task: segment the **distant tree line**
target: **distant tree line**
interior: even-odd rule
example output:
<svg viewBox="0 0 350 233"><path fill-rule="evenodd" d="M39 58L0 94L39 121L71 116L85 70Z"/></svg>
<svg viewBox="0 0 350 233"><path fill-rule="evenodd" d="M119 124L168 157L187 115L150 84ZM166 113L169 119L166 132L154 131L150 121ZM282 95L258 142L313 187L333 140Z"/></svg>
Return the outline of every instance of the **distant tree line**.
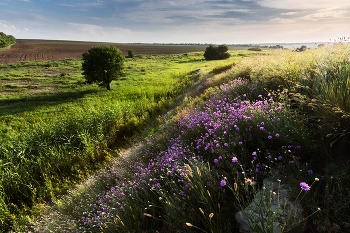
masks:
<svg viewBox="0 0 350 233"><path fill-rule="evenodd" d="M302 52L307 50L307 46L303 45L299 48L295 49L296 52Z"/></svg>
<svg viewBox="0 0 350 233"><path fill-rule="evenodd" d="M6 35L5 33L1 32L0 33L0 48L4 48L11 45L16 43L16 38L11 35Z"/></svg>
<svg viewBox="0 0 350 233"><path fill-rule="evenodd" d="M262 49L258 47L251 47L253 48L248 48L249 51L262 51Z"/></svg>

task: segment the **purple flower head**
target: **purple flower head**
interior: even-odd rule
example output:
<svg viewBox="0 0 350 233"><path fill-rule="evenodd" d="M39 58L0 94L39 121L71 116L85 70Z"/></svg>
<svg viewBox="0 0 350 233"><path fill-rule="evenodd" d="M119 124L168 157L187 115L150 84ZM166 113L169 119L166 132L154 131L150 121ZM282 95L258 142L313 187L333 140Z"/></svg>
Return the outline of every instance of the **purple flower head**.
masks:
<svg viewBox="0 0 350 233"><path fill-rule="evenodd" d="M301 189L305 191L309 191L310 190L310 186L306 183L305 182L301 182L300 185Z"/></svg>
<svg viewBox="0 0 350 233"><path fill-rule="evenodd" d="M310 169L306 172L311 175L312 173L313 175L313 170L311 169Z"/></svg>
<svg viewBox="0 0 350 233"><path fill-rule="evenodd" d="M215 158L214 161L214 163L218 163L218 159Z"/></svg>
<svg viewBox="0 0 350 233"><path fill-rule="evenodd" d="M279 137L281 135L277 133L276 132L275 137Z"/></svg>
<svg viewBox="0 0 350 233"><path fill-rule="evenodd" d="M257 152L255 150L252 154L253 156L257 155Z"/></svg>
<svg viewBox="0 0 350 233"><path fill-rule="evenodd" d="M259 127L259 130L262 131L264 130L264 127Z"/></svg>
<svg viewBox="0 0 350 233"><path fill-rule="evenodd" d="M278 160L282 160L283 157L280 155L278 156Z"/></svg>
<svg viewBox="0 0 350 233"><path fill-rule="evenodd" d="M224 157L220 156L219 155L218 160L222 160L222 158Z"/></svg>
<svg viewBox="0 0 350 233"><path fill-rule="evenodd" d="M272 139L272 136L270 135L269 134L268 139Z"/></svg>
<svg viewBox="0 0 350 233"><path fill-rule="evenodd" d="M226 180L224 179L223 178L220 182L220 186L222 187L226 186Z"/></svg>
<svg viewBox="0 0 350 233"><path fill-rule="evenodd" d="M241 141L237 143L240 145L242 145L244 143Z"/></svg>
<svg viewBox="0 0 350 233"><path fill-rule="evenodd" d="M233 157L232 159L232 163L234 163L238 162L238 161L237 157Z"/></svg>

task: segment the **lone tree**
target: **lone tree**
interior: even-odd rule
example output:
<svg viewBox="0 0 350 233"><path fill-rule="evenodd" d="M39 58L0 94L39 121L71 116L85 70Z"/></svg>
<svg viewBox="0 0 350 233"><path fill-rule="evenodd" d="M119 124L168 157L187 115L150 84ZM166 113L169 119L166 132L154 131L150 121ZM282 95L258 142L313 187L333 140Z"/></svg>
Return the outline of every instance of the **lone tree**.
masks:
<svg viewBox="0 0 350 233"><path fill-rule="evenodd" d="M96 46L91 48L88 52L83 53L83 61L82 65L83 73L82 73L85 77L87 83L97 83L102 86L105 86L109 91L111 81L115 80L123 76L124 61L125 59L120 50L114 46Z"/></svg>
<svg viewBox="0 0 350 233"><path fill-rule="evenodd" d="M219 45L217 48L215 45L211 44L206 48L204 55L205 59L208 60L217 60L226 59L231 55L227 52L228 50L228 46L223 44L224 45Z"/></svg>

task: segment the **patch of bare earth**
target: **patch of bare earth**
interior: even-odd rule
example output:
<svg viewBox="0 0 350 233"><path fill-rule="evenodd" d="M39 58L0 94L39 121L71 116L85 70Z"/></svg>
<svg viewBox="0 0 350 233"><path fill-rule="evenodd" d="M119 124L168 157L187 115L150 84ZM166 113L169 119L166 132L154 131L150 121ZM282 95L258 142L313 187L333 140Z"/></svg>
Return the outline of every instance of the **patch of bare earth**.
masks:
<svg viewBox="0 0 350 233"><path fill-rule="evenodd" d="M15 63L27 61L44 61L70 59L81 59L83 53L88 51L91 47L99 45L113 45L120 49L125 57L128 53L128 50L133 50L136 55L176 54L183 53L203 51L205 50L204 45L178 45L156 44L135 44L92 42L70 41L48 40L17 39L17 42L10 49L4 50L0 50L0 63L4 64L11 63Z"/></svg>

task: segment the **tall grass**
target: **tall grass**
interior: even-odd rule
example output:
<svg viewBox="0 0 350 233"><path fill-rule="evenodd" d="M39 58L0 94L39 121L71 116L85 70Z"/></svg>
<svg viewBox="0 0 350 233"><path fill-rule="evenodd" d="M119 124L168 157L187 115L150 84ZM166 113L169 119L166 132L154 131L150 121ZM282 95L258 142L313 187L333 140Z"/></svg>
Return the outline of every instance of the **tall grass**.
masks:
<svg viewBox="0 0 350 233"><path fill-rule="evenodd" d="M64 230L72 231L76 230L98 232L102 230L106 232L154 231L167 232L179 231L184 232L195 232L199 230L206 232L230 232L238 229L238 225L232 218L229 222L226 216L233 216L239 209L230 193L224 188L219 185L224 176L231 181L234 170L232 170L232 156L237 156L244 162L245 172L252 168L258 175L257 180L266 175L264 166L278 166L297 157L300 145L304 146L306 138L302 136L304 129L296 127L295 117L289 114L285 104L277 102L272 95L260 96L258 87L239 79L228 84L224 84L212 91L208 91L206 105L199 104L195 110L187 109L182 111L173 123L165 129L168 141L150 141L131 161L130 165L122 165L130 170L130 175L125 176L123 172L109 173L105 176L114 178L115 182L89 203L79 207L80 220L75 227L66 224ZM288 143L292 143L293 152L286 151ZM254 163L250 162L255 152L257 157ZM295 129L295 133L289 130L291 125ZM273 135L273 139L269 139L269 135ZM257 172L261 168L261 174ZM283 159L278 158L282 155Z"/></svg>
<svg viewBox="0 0 350 233"><path fill-rule="evenodd" d="M348 45L337 45L303 52L280 51L275 54L244 59L230 68L233 61L205 69L212 74L207 76L211 81L204 93L195 98L188 98L185 106L178 106L176 114L170 119L157 119L163 124L152 129L148 138L127 157L120 157L114 165L103 171L62 199L57 201L55 206L47 209L49 213L31 222L26 231L48 232L237 232L240 226L232 216L246 207L260 191L265 194L258 204L263 204L258 211L262 218L247 215L251 227L257 232L274 232L274 226L282 226L281 231L285 232L290 229L301 232L347 232L349 228L348 213L350 209L348 177L349 173L346 166L347 151L338 150L337 158L341 161L329 159L333 154L329 154L331 143L326 136L329 132L342 130L344 138L347 131L346 105L342 101L332 100L331 91L347 97L346 90L338 87L345 84L336 79L347 80L349 50ZM297 204L302 206L304 212L296 217L296 211L288 212L288 205L282 205L273 210L272 203L280 190L266 187L263 182L267 178L283 183L289 190L288 196ZM105 149L106 156L110 155L108 140L93 141ZM342 113L330 114L335 107L341 109ZM198 86L191 86L190 93L197 93ZM348 146L344 140L342 146ZM299 222L304 223L295 228Z"/></svg>
<svg viewBox="0 0 350 233"><path fill-rule="evenodd" d="M127 144L127 139L147 126L149 121L174 104L177 96L184 90L197 81L200 76L198 68L202 66L202 54L189 54L184 57L180 55L152 56L134 58L127 61L126 79L122 79L112 83L112 91L107 92L96 86L87 86L83 84L83 79L80 72L80 61L70 60L49 62L25 63L10 65L1 65L5 75L1 78L6 82L12 82L14 87L18 88L18 92L8 92L8 87L3 87L1 91L5 94L2 99L3 106L1 114L2 134L0 150L0 200L1 208L0 227L2 231L8 231L13 225L23 221L27 221L26 216L31 216L32 207L39 203L48 202L65 193L68 188L80 181L93 171L102 167L116 155L118 150ZM22 87L23 77L31 84ZM33 85L37 87L37 92L32 93L31 89Z"/></svg>

